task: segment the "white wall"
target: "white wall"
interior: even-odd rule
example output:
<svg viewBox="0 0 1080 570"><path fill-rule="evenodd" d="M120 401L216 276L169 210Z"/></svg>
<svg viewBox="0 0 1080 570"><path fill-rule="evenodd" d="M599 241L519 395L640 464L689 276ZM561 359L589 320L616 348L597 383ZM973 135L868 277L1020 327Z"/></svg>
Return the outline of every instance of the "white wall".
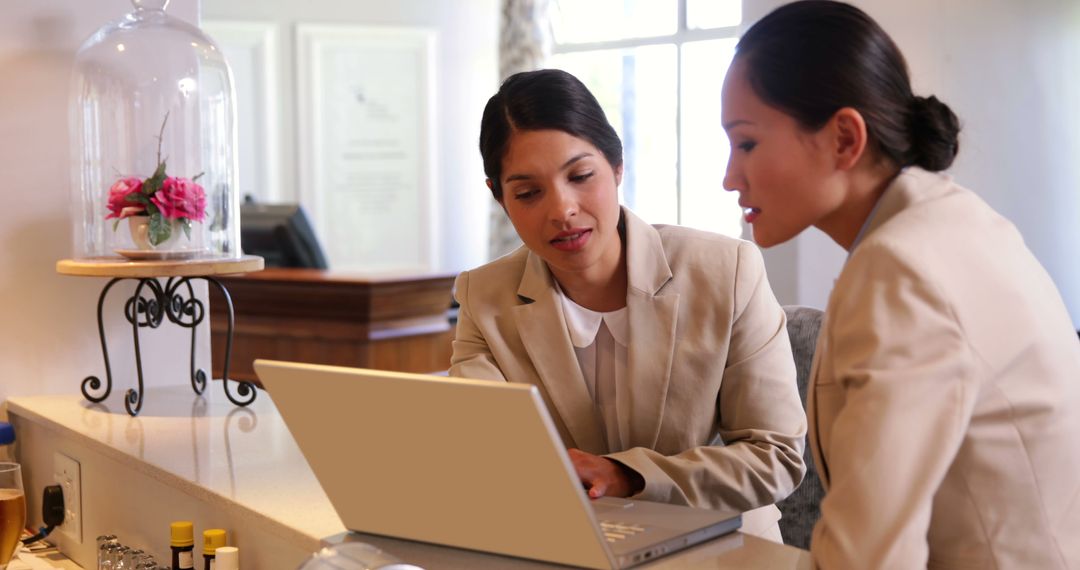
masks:
<svg viewBox="0 0 1080 570"><path fill-rule="evenodd" d="M0 32L0 171L3 175L5 221L0 226L0 355L3 366L0 401L12 395L75 392L86 375L104 376L95 313L97 298L107 279L60 276L53 269L57 260L71 257L69 218L68 85L73 58L81 42L100 26L132 10L129 0L37 0L5 3ZM443 269L454 270L476 265L485 261L489 194L483 183L482 168L476 145L481 107L497 86L496 58L498 6L497 0L373 2L296 1L237 2L213 0L202 5L204 18L297 21L429 26L439 30L437 135L441 234L439 241ZM144 338L142 345L147 385L186 383L187 335L168 323ZM130 326L120 315L120 302L134 287L119 285L106 308L106 326L116 387L107 404L119 411L123 391L135 381ZM169 13L193 22L199 20L199 0L172 0ZM198 364L209 370L208 326L199 326ZM295 92L291 72L280 77L282 108L291 108ZM286 139L295 138L295 116L285 116ZM292 51L291 26L280 42L287 55ZM285 144L281 153L295 156L296 148ZM296 186L294 168L284 174Z"/></svg>
<svg viewBox="0 0 1080 570"><path fill-rule="evenodd" d="M938 0L856 0L893 38L907 58L917 94L934 94L951 106L963 122L960 155L949 173L1017 225L1026 241L1057 284L1075 322L1080 326L1080 73L1080 4L1072 0L951 0L943 3ZM766 253L770 279L781 301L823 307L846 254L815 230L813 235L805 235L783 249ZM746 0L746 21L754 21L782 2L771 0Z"/></svg>
<svg viewBox="0 0 1080 570"><path fill-rule="evenodd" d="M0 172L2 176L4 221L0 226L0 356L0 402L13 395L76 392L83 378L91 374L105 377L97 331L96 303L105 279L59 276L54 269L56 261L72 256L69 214L68 91L70 70L79 44L101 25L132 10L127 0L36 0L32 2L6 2L0 24ZM186 383L186 361L191 337L168 323L141 343L148 385ZM107 404L111 410L122 410L122 394L134 380L131 328L120 314L121 295L134 287L118 285L110 296L113 302L105 308L116 386ZM197 19L197 0L175 0L169 12L192 22ZM209 370L208 325L200 325L199 364Z"/></svg>
<svg viewBox="0 0 1080 570"><path fill-rule="evenodd" d="M269 21L278 23L278 59L281 63L278 75L278 101L282 112L279 150L283 183L280 188L283 199L297 199L298 172L296 97L295 23L316 23L428 27L437 32L435 133L436 178L434 188L437 199L436 255L439 270L456 271L473 267L487 261L487 224L490 196L486 187L478 147L479 125L484 104L497 88L498 0L402 0L389 2L370 0L202 0L202 15L205 20Z"/></svg>
<svg viewBox="0 0 1080 570"><path fill-rule="evenodd" d="M882 23L907 56L918 92L936 94L954 108L964 123L961 154L951 173L1015 222L1060 289L1075 321L1080 323L1080 164L1080 80L1074 70L1080 58L1080 4L1065 0L951 0L945 4L935 0L861 0L856 2ZM38 0L6 3L0 25L0 171L3 175L5 222L0 227L0 362L4 362L0 399L19 394L74 392L86 374L103 374L94 310L104 280L58 276L53 269L56 260L70 256L67 105L69 69L78 44L97 27L131 9L126 0ZM449 271L483 263L486 250L487 199L476 142L481 106L496 87L497 0L355 2L268 0L262 3L203 0L205 18L327 22L430 26L440 30L438 135L443 266ZM844 258L844 252L815 231L766 254L770 279L781 301L823 307ZM166 371L150 374L149 383L182 383L184 363L182 331L169 327L144 345L146 359ZM107 324L119 388L111 404L119 407L119 394L132 380L130 330L115 306L107 307ZM169 13L196 20L198 0L173 0ZM755 20L780 1L747 0L746 19ZM295 92L291 74L280 77L283 108L290 108ZM291 50L292 33L283 34L283 49ZM295 139L295 116L284 118ZM284 176L295 182L295 169ZM204 367L206 350L198 349Z"/></svg>

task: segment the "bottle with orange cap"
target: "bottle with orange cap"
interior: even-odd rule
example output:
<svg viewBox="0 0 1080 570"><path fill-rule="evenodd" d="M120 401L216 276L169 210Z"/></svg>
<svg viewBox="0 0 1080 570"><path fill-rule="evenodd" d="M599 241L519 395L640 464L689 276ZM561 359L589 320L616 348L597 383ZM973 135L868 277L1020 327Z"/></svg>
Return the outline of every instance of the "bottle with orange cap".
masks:
<svg viewBox="0 0 1080 570"><path fill-rule="evenodd" d="M215 570L215 559L217 549L226 546L226 531L222 529L209 529L204 531L203 535L204 543L203 553L204 559L204 570Z"/></svg>
<svg viewBox="0 0 1080 570"><path fill-rule="evenodd" d="M172 553L171 570L194 570L194 564L193 551L194 547L193 530L193 523L189 521L177 521L170 524L170 546Z"/></svg>

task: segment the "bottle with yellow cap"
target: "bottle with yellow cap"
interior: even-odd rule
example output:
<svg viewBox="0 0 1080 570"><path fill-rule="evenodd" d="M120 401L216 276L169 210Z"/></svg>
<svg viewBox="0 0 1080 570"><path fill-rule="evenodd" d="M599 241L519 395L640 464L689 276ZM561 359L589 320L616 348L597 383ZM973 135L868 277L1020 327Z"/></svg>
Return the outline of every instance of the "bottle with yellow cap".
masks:
<svg viewBox="0 0 1080 570"><path fill-rule="evenodd" d="M170 545L172 553L171 570L194 570L194 566L193 551L194 547L193 530L193 523L189 521L177 521L170 524Z"/></svg>
<svg viewBox="0 0 1080 570"><path fill-rule="evenodd" d="M215 563L216 551L218 548L226 546L226 531L222 529L209 529L204 531L203 535L204 543L203 553L204 559L204 570L215 570Z"/></svg>

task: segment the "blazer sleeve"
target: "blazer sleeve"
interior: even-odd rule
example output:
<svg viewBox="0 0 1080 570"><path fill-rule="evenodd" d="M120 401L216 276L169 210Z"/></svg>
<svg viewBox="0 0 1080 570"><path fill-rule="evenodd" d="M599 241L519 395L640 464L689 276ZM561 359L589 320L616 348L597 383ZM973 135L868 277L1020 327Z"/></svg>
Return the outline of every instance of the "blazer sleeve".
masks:
<svg viewBox="0 0 1080 570"><path fill-rule="evenodd" d="M744 242L739 248L734 290L735 312L732 322L729 349L717 403L717 429L723 445L701 445L670 456L640 447L609 455L640 473L645 481L645 487L638 495L640 499L718 509L745 511L774 503L788 496L800 483L805 472L803 457L806 431L806 417L798 393L785 315L769 287L760 253L754 245Z"/></svg>
<svg viewBox="0 0 1080 570"><path fill-rule="evenodd" d="M867 243L860 247L860 272L845 285L838 284L837 297L824 332L834 367L815 388L815 430L829 430L822 449L829 486L821 507L822 515L813 532L811 552L817 566L825 568L926 568L930 551L927 542L933 499L962 443L977 396L977 360L948 301L932 281L919 274L918 267L884 245Z"/></svg>
<svg viewBox="0 0 1080 570"><path fill-rule="evenodd" d="M469 272L465 271L459 274L455 282L455 297L459 304L458 320L452 347L451 364L449 376L486 380L506 380L496 362L488 344L472 315L472 305L469 296Z"/></svg>

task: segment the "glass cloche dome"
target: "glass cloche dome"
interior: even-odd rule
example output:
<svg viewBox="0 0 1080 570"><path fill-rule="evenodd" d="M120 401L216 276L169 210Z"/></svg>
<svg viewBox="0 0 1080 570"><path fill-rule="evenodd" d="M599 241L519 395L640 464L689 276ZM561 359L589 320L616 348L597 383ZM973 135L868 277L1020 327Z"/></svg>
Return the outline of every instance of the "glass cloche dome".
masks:
<svg viewBox="0 0 1080 570"><path fill-rule="evenodd" d="M167 0L131 0L135 11L99 29L81 47L75 58L70 105L74 246L75 259L122 258L145 260L241 257L240 241L235 99L230 69L219 47L197 27L166 14Z"/></svg>

